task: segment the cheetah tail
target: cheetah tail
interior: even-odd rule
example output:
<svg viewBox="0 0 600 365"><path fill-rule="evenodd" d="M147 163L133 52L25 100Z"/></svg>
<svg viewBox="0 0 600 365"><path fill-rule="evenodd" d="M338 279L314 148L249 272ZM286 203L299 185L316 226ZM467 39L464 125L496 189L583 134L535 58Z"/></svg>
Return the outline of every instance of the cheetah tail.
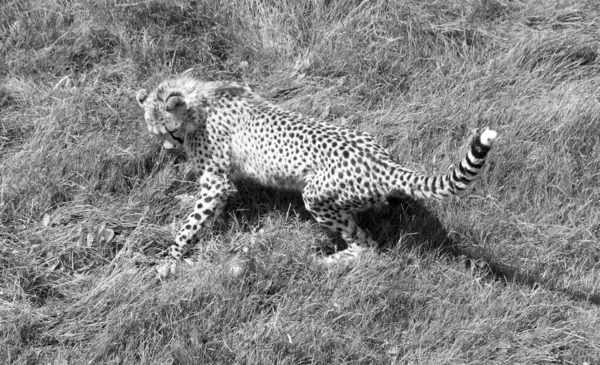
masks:
<svg viewBox="0 0 600 365"><path fill-rule="evenodd" d="M470 150L457 166L451 171L444 175L429 177L420 175L416 177L411 192L414 197L421 198L436 198L441 199L459 194L468 188L477 177L484 165L486 157L498 135L496 131L490 130L485 130L471 143Z"/></svg>

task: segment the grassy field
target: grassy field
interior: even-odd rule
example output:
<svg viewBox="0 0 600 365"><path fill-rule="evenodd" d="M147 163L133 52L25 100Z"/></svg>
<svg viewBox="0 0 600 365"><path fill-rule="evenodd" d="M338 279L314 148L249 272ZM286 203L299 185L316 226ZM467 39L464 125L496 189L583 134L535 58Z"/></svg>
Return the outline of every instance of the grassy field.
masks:
<svg viewBox="0 0 600 365"><path fill-rule="evenodd" d="M600 7L596 0L451 0L447 1L241 0L174 2L168 1L12 0L0 4L0 364L600 364ZM200 79L244 81L269 100L290 109L373 134L409 168L425 172L444 172L463 155L473 130L488 125L501 133L483 176L465 196L447 201L399 202L362 215L361 222L381 244L381 254L346 266L327 268L313 262L314 253L333 242L303 208L300 196L243 184L228 205L226 218L201 235L192 256L199 261L161 283L153 273L187 213L196 187L182 151L163 151L160 141L147 132L134 92L191 68ZM254 269L236 279L227 272L232 262L246 262Z"/></svg>

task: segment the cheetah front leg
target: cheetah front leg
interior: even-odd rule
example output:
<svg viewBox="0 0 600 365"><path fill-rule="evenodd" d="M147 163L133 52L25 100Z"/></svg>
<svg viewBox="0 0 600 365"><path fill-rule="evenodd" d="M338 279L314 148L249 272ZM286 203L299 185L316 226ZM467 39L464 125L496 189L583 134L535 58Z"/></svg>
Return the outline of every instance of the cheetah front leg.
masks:
<svg viewBox="0 0 600 365"><path fill-rule="evenodd" d="M170 273L174 273L177 265L187 250L195 234L208 225L222 214L227 198L233 190L230 182L227 177L205 173L200 177L199 182L201 190L198 195L198 199L195 203L193 212L189 215L187 220L177 235L174 244L169 247L169 254L173 260L165 267L158 268L158 274L159 278L166 278Z"/></svg>

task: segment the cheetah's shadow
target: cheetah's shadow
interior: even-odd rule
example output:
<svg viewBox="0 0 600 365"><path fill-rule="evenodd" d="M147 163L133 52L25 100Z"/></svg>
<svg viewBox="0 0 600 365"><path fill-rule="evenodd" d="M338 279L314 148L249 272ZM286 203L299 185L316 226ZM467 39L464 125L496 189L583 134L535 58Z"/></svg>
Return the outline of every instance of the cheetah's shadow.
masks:
<svg viewBox="0 0 600 365"><path fill-rule="evenodd" d="M458 248L460 240L454 235L450 235L438 219L424 206L418 201L397 199L373 209L368 210L357 215L357 220L360 226L369 232L375 241L379 243L379 250L384 253L394 249L399 243L408 249L417 249L420 254L430 254L435 252L441 257L448 257L457 258L461 256L465 256L474 260L481 260L482 253L474 253L467 255ZM242 181L235 184L238 192L229 199L226 210L229 214L233 214L239 221L245 222L249 229L256 228L260 217L276 209L291 209L299 215L300 219L308 221L314 221L311 214L306 210L300 193L285 191L258 185L250 181ZM329 235L333 245L343 249L345 244L339 235L323 227L323 232Z"/></svg>
<svg viewBox="0 0 600 365"><path fill-rule="evenodd" d="M530 272L504 264L480 246L473 235L466 237L453 233L449 233L438 218L419 201L394 199L385 204L357 215L357 222L371 234L375 241L379 243L379 249L384 254L395 248L399 244L410 250L415 250L422 255L436 255L437 259L444 260L461 261L477 275L483 279L508 283L515 283L533 288L542 287L548 290L561 292L575 300L600 305L600 294L592 294L565 288L558 287L542 278L540 273ZM248 181L243 181L236 184L238 191L228 202L226 210L229 214L242 215L249 226L257 225L260 216L268 213L275 209L285 209L290 208L297 213L302 220L313 220L311 214L306 210L300 193L286 191L260 186ZM346 244L336 235L323 228L324 232L330 234L334 244L342 248Z"/></svg>

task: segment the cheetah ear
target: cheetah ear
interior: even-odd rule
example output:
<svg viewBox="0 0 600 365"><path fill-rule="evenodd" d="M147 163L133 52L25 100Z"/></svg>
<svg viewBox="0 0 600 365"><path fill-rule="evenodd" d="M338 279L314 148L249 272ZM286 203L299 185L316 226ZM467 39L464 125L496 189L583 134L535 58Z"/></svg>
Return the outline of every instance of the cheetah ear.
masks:
<svg viewBox="0 0 600 365"><path fill-rule="evenodd" d="M143 104L147 97L148 97L148 92L144 89L140 89L136 94L136 99L139 105L143 108L144 106Z"/></svg>
<svg viewBox="0 0 600 365"><path fill-rule="evenodd" d="M165 110L170 112L174 111L180 107L185 106L186 103L180 95L171 95L173 96L169 96L166 102Z"/></svg>

